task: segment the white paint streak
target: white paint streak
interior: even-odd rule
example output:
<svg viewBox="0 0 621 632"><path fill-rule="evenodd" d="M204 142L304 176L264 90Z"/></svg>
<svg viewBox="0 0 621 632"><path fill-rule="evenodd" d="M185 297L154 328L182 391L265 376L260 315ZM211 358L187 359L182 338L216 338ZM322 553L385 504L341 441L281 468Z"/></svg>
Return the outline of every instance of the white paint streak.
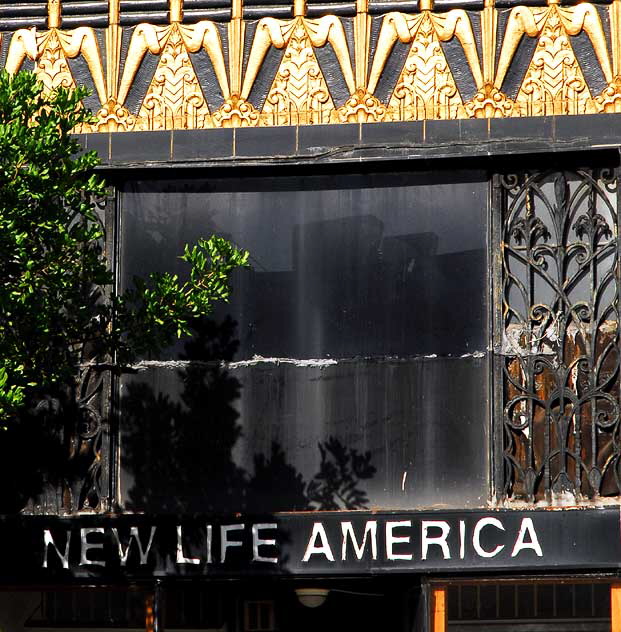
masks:
<svg viewBox="0 0 621 632"><path fill-rule="evenodd" d="M157 360L141 361L135 364L122 366L105 363L84 363L79 366L84 369L91 367L103 370L113 370L130 373L160 368L172 370L182 370L191 367L218 367L231 370L262 365L271 365L276 366L284 364L300 368L323 368L343 364L356 364L365 363L380 364L384 363L401 364L423 359L447 358L480 358L485 356L485 351L477 351L459 356L431 354L410 356L356 357L335 359L331 358L318 358L302 359L279 357L266 357L255 354L251 359L231 362L219 361L173 360Z"/></svg>
<svg viewBox="0 0 621 632"><path fill-rule="evenodd" d="M403 493L405 490L405 484L407 476L407 471L405 471L403 472L401 488Z"/></svg>
<svg viewBox="0 0 621 632"><path fill-rule="evenodd" d="M255 366L259 364L273 364L277 365L282 364L291 364L297 367L308 367L321 368L327 366L335 365L339 362L334 359L298 359L271 357L264 357L256 354L251 360L247 360L227 363L226 366L229 368L238 368L242 367Z"/></svg>

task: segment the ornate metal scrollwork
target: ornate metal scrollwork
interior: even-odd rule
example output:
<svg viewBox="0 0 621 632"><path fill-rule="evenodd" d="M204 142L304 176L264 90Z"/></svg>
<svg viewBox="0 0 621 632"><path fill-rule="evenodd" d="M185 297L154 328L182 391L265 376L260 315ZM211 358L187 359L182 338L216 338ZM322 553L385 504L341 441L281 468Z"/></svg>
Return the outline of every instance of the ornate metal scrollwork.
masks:
<svg viewBox="0 0 621 632"><path fill-rule="evenodd" d="M619 319L620 272L619 268L616 173L604 170L582 170L574 172L561 172L512 175L501 180L502 213L500 239L501 258L500 291L502 302L502 431L503 495L508 498L570 502L586 497L621 493L621 437Z"/></svg>
<svg viewBox="0 0 621 632"><path fill-rule="evenodd" d="M76 511L105 511L109 509L110 439L109 427L111 388L111 378L109 370L98 363L109 359L101 356L88 342L80 346L81 364L74 394L74 410L73 421L67 437L68 459L69 464L68 475L63 482L63 510ZM111 225L114 211L114 194L93 200L97 218L107 236L102 244L103 250L109 261L112 242L111 235L106 233L106 227ZM93 286L90 299L93 304L106 301L109 287Z"/></svg>
<svg viewBox="0 0 621 632"><path fill-rule="evenodd" d="M109 395L107 387L108 374L97 367L84 367L81 371L76 397L76 413L73 426L69 435L69 448L70 478L64 481L65 496L71 505L65 509L94 511L106 509L108 497L105 481L107 477L108 451L104 445L107 434L107 421L105 417L105 410L108 406L107 399Z"/></svg>
<svg viewBox="0 0 621 632"><path fill-rule="evenodd" d="M110 456L111 437L109 432L111 397L111 376L109 358L103 357L96 340L88 338L72 342L68 351L77 363L75 379L43 399L29 414L32 449L38 457L25 462L20 470L22 478L31 484L18 492L14 509L21 500L24 513L72 513L77 511L100 512L108 511L112 502L110 491ZM95 216L104 229L111 226L114 213L114 196L93 200ZM107 300L108 287L94 285L84 288L84 304L94 307ZM112 235L107 235L100 245L103 251L111 261ZM5 510L0 498L0 508ZM98 318L94 310L92 318ZM19 488L24 485L18 481Z"/></svg>

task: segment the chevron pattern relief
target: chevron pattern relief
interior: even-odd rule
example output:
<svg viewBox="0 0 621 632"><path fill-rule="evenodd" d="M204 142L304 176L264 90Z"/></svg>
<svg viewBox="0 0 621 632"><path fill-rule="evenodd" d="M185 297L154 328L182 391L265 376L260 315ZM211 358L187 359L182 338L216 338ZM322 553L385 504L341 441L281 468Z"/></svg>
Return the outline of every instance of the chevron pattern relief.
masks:
<svg viewBox="0 0 621 632"><path fill-rule="evenodd" d="M173 24L167 34L153 78L145 96L136 120L134 129L142 130L202 128L212 127L210 113L178 25Z"/></svg>
<svg viewBox="0 0 621 632"><path fill-rule="evenodd" d="M521 115L530 116L568 114L582 114L595 111L590 92L557 10L552 10L544 19L545 23L534 54L516 99L515 111Z"/></svg>
<svg viewBox="0 0 621 632"><path fill-rule="evenodd" d="M431 13L426 12L416 20L416 24L410 27L414 32L413 43L406 61L389 103L389 112L392 120L453 119L466 117L461 97L445 56L442 50Z"/></svg>
<svg viewBox="0 0 621 632"><path fill-rule="evenodd" d="M314 52L311 41L303 20L299 18L288 25L285 35L288 42L282 62L279 67L261 113L260 124L265 125L280 125L326 123L330 122L330 115L335 109L329 90Z"/></svg>
<svg viewBox="0 0 621 632"><path fill-rule="evenodd" d="M168 24L123 26L123 12L132 1L109 0L109 19L106 28L89 27L87 14L83 26L63 29L62 2L48 0L48 28L23 28L12 32L0 24L0 56L9 72L16 72L29 59L47 90L76 86L75 68L88 69L87 83L92 90L97 119L89 131L192 129L216 127L305 125L356 122L376 122L585 114L621 111L621 0L604 5L587 2L567 7L552 0L544 7L516 6L498 10L490 0L478 12L459 9L436 11L431 0L421 0L416 13L392 12L373 17L368 12L368 0L357 0L354 17L330 15L309 18L304 0L293 0L290 19L266 16L255 20L244 19L243 0L230 0L230 18L224 22L206 19L192 21L184 17L182 0L169 0Z"/></svg>

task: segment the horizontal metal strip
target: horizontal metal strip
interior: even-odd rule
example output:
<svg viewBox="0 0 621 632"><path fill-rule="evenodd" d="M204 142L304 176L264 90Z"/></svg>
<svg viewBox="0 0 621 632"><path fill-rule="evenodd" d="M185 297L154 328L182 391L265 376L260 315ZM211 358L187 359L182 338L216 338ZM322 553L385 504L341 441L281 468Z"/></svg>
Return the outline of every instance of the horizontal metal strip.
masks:
<svg viewBox="0 0 621 632"><path fill-rule="evenodd" d="M293 12L290 5L286 6L259 7L245 7L243 12L244 18L251 19L259 19L264 17L283 18L291 17Z"/></svg>
<svg viewBox="0 0 621 632"><path fill-rule="evenodd" d="M453 9L476 10L480 10L484 8L484 4L483 0L437 0L434 4L434 10L439 12L448 11Z"/></svg>
<svg viewBox="0 0 621 632"><path fill-rule="evenodd" d="M108 7L108 2L105 0L95 0L97 1L71 2L63 3L62 8L62 16L71 15L79 15L102 14L108 15L109 10Z"/></svg>
<svg viewBox="0 0 621 632"><path fill-rule="evenodd" d="M168 9L168 2L165 0L121 0L120 5L121 11L126 10L134 12L139 12L149 10L161 10Z"/></svg>
<svg viewBox="0 0 621 632"><path fill-rule="evenodd" d="M327 4L321 3L323 4L307 4L307 15L310 17L317 17L327 15L334 15L347 17L348 16L354 16L356 13L356 5L353 3L337 3Z"/></svg>
<svg viewBox="0 0 621 632"><path fill-rule="evenodd" d="M382 14L390 12L395 12L412 13L418 10L418 0L407 0L403 1L393 0L389 0L385 2L369 2L369 13L374 14Z"/></svg>
<svg viewBox="0 0 621 632"><path fill-rule="evenodd" d="M28 28L34 26L38 28L46 27L47 23L47 17L25 18L0 18L0 32L10 31L21 28Z"/></svg>
<svg viewBox="0 0 621 632"><path fill-rule="evenodd" d="M244 8L256 6L278 6L285 7L292 11L293 9L293 2L287 2L287 0L244 0L243 4Z"/></svg>
<svg viewBox="0 0 621 632"><path fill-rule="evenodd" d="M192 22L202 20L210 20L220 22L225 22L231 19L231 12L230 8L214 8L210 9L198 9L184 10L184 22Z"/></svg>
<svg viewBox="0 0 621 632"><path fill-rule="evenodd" d="M8 16L6 17L37 16L43 16L47 15L47 6L43 2L38 4L30 4L18 5L12 4L0 6L0 17Z"/></svg>
<svg viewBox="0 0 621 632"><path fill-rule="evenodd" d="M107 13L105 14L82 16L63 16L61 28L75 28L83 26L104 28L108 26L108 21L109 17Z"/></svg>
<svg viewBox="0 0 621 632"><path fill-rule="evenodd" d="M184 13L187 13L189 11L199 9L211 9L215 8L222 9L229 9L230 12L231 4L230 0L185 0L183 4Z"/></svg>
<svg viewBox="0 0 621 632"><path fill-rule="evenodd" d="M160 24L167 24L169 21L169 16L168 11L159 11L153 12L121 13L119 21L122 26L133 26L141 23Z"/></svg>

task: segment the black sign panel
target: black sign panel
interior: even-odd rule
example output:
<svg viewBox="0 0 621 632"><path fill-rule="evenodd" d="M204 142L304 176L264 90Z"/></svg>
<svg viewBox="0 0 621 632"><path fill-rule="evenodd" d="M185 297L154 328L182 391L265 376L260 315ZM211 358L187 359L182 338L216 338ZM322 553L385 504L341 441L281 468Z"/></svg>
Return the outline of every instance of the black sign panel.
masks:
<svg viewBox="0 0 621 632"><path fill-rule="evenodd" d="M69 518L39 517L6 517L0 520L0 579L16 581L23 578L45 581L86 577L90 578L139 580L157 577L266 575L321 576L397 572L447 572L547 570L617 569L621 564L620 508L580 510L482 511L460 512L348 512L281 514L259 518L245 517L223 520L207 516L180 517L123 515L114 517L84 516Z"/></svg>

